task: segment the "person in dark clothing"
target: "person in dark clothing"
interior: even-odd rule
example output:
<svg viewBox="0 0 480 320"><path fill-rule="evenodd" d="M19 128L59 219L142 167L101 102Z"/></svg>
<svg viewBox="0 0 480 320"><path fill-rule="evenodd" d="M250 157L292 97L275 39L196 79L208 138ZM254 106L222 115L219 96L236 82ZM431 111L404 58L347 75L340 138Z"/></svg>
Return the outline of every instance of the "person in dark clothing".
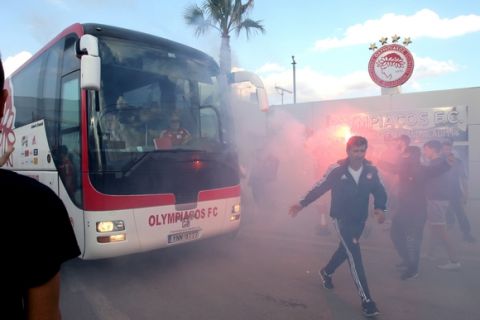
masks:
<svg viewBox="0 0 480 320"><path fill-rule="evenodd" d="M404 150L402 158L398 163L394 164L379 160L378 167L395 174L398 176L398 192L397 197L400 204L392 219L392 224L390 233L393 244L402 261L399 266L407 268L402 274L400 279L404 280L418 276L419 261L421 245L423 237L423 232L427 216L427 205L425 192L426 184L428 180L449 170L451 165L444 161L435 166L423 166L421 163L421 148L414 146L409 146Z"/></svg>
<svg viewBox="0 0 480 320"><path fill-rule="evenodd" d="M80 252L68 214L63 203L49 187L27 176L18 174L9 170L0 169L0 193L3 200L1 209L3 228L0 234L0 241L3 245L2 256L5 262L3 268L7 278L1 283L4 293L1 306L2 314L10 319L40 319L59 320L61 316L59 304L60 292L60 268L62 263L78 256ZM3 116L4 108L8 93L4 88L4 75L2 63L0 59L0 121Z"/></svg>
<svg viewBox="0 0 480 320"><path fill-rule="evenodd" d="M448 176L449 181L448 184L450 188L450 193L449 207L447 213L447 226L453 226L455 222L455 218L457 219L461 231L463 235L463 240L470 243L474 243L476 240L471 233L471 226L465 211L465 205L468 193L467 188L467 176L464 165L461 159L455 156L452 151L453 143L451 140L447 140L442 143L442 155L445 157L454 157L455 160L451 170L449 171Z"/></svg>
<svg viewBox="0 0 480 320"><path fill-rule="evenodd" d="M392 220L398 210L398 208L400 205L400 201L398 198L398 176L395 174L379 166L379 168L384 178L385 187L388 195L389 205L389 215L390 221L386 220L386 229L391 228ZM403 161L405 150L410 146L411 140L409 136L405 134L403 134L389 141L387 139L387 149L382 156L382 160L386 158L388 162L394 164L398 164Z"/></svg>
<svg viewBox="0 0 480 320"><path fill-rule="evenodd" d="M302 200L290 207L289 214L294 218L298 212L327 192L331 190L331 200L330 215L333 219L340 238L339 246L325 267L319 271L325 288L333 289L332 275L341 264L348 260L352 276L361 298L364 315L368 317L376 316L379 312L370 294L363 265L359 241L367 220L370 194L374 195L374 213L379 223L384 223L387 197L383 184L379 177L377 169L370 162L365 159L368 143L364 137L354 136L348 140L346 148L348 157L331 166L323 178L306 195Z"/></svg>
<svg viewBox="0 0 480 320"><path fill-rule="evenodd" d="M435 242L439 242L446 251L450 262L437 266L441 269L448 270L458 270L461 266L459 260L446 228L446 214L449 204L449 199L451 198L449 185L448 172L428 180L426 188L427 208L427 217L431 231L430 246ZM425 157L429 162L429 166L435 166L444 161L441 155L442 143L436 140L430 140L424 144L423 151Z"/></svg>

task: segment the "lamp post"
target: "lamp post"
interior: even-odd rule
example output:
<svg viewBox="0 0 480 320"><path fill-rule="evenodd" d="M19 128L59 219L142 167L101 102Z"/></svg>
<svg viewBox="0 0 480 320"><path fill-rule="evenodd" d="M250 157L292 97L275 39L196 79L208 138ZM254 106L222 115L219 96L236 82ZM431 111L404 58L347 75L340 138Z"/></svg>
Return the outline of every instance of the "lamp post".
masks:
<svg viewBox="0 0 480 320"><path fill-rule="evenodd" d="M292 54L292 58L293 74L293 101L295 105L296 103L296 72L295 67L296 65L295 58Z"/></svg>
<svg viewBox="0 0 480 320"><path fill-rule="evenodd" d="M285 92L290 93L291 95L292 91L286 89L278 86L275 86L275 88L277 91L281 96L281 103L283 106L284 102L284 98L283 100L284 94Z"/></svg>

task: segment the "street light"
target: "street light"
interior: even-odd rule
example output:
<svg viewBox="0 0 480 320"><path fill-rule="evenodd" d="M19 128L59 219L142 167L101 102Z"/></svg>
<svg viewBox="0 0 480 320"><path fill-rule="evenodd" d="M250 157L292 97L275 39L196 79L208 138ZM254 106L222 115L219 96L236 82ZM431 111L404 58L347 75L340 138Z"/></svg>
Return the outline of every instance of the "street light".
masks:
<svg viewBox="0 0 480 320"><path fill-rule="evenodd" d="M278 86L275 86L275 88L277 91L281 96L281 103L283 106L284 102L283 97L285 92L290 93L291 95L292 91L286 89Z"/></svg>
<svg viewBox="0 0 480 320"><path fill-rule="evenodd" d="M292 54L292 58L293 74L293 94L294 104L296 104L296 73L295 69L296 61L295 63L295 58Z"/></svg>

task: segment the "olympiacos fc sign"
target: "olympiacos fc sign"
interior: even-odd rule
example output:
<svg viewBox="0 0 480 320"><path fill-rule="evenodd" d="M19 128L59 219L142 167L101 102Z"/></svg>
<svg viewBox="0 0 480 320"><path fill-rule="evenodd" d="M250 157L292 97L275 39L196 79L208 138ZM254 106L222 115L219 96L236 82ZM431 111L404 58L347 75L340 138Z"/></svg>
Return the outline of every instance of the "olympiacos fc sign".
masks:
<svg viewBox="0 0 480 320"><path fill-rule="evenodd" d="M372 80L378 85L382 87L391 88L399 86L405 83L412 75L414 67L414 60L412 55L406 47L395 43L393 44L388 44L381 47L373 53L370 59L368 67L369 74Z"/></svg>

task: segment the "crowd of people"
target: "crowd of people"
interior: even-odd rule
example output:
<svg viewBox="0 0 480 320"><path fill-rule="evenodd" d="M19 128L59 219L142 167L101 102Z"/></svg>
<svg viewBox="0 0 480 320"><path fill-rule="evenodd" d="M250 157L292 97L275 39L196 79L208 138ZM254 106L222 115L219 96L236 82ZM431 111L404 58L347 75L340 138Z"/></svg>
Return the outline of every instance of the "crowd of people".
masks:
<svg viewBox="0 0 480 320"><path fill-rule="evenodd" d="M395 203L394 210L388 214L391 221L390 234L393 245L401 260L396 266L401 272L400 279L407 280L419 276L420 258L424 228L428 225L430 236L427 255L438 245L444 250L449 260L437 267L444 270L457 270L462 267L455 244L450 235L449 231L457 220L463 235L463 240L472 244L476 240L471 233L471 227L465 211L465 204L467 196L465 169L462 162L452 149L453 144L451 140L440 141L432 140L425 142L421 147L412 145L410 138L405 134L389 141L393 145L388 156L380 157L375 166L365 159L368 143L364 137L352 136L346 144L347 158L334 163L327 171L322 178L301 200L290 207L289 213L293 218L304 208L329 191L331 192L330 214L340 239L339 246L327 264L318 272L326 289L333 289L333 273L344 261L348 261L352 277L360 295L364 314L368 317L376 316L379 312L377 307L370 294L361 257L359 241L366 224L370 195L373 195L374 215L380 223L384 222L387 209L387 198ZM395 178L387 190L379 177L378 171L395 176ZM391 150L397 150L392 155Z"/></svg>
<svg viewBox="0 0 480 320"><path fill-rule="evenodd" d="M390 234L393 245L400 258L401 280L413 279L419 275L421 251L425 226L430 230L429 253L439 245L450 259L437 267L446 270L457 270L461 268L461 261L449 232L457 221L465 241L471 243L476 241L471 232L471 226L465 210L467 195L467 174L462 160L454 153L452 140L430 140L419 146L412 145L409 136L402 135L393 140L395 154L380 160L375 165L366 159L368 140L360 136L351 136L346 145L347 157L333 164L324 175L303 198L289 207L289 216L296 217L300 211L327 193L331 193L330 214L339 238L338 247L329 260L318 272L326 289L334 289L333 274L346 260L360 297L363 313L370 318L380 313L370 293L361 253L360 242L369 214L370 198L372 194L374 216L381 225L390 214ZM11 247L5 255L13 261L8 268L7 290L12 293L7 298L9 310L3 312L25 318L36 316L40 319L60 319L59 300L60 281L59 273L62 263L79 255L80 253L67 212L62 202L49 188L30 178L0 169L2 192L8 199L22 193L31 195L33 200L22 204L18 209L24 212L35 212L35 202L44 202L50 220L27 217L30 224L20 220L22 216L8 216L7 225L23 225L28 234L43 241L37 241L31 246ZM272 153L259 150L248 179L256 205L260 210L270 210L269 185L275 183L279 166L279 159ZM150 141L156 149L170 148L188 143L191 139L190 131L182 127L179 115L172 111L168 119L168 127L154 131L155 137ZM106 113L105 118L105 128L109 141L121 141L128 145L137 146L148 142L145 135L137 135L131 132L135 127L124 124L116 113ZM65 174L67 192L74 194L76 188L73 163L68 156L68 149L64 148L59 153L63 161L60 170ZM9 93L3 88L4 82L3 68L0 61L1 81L0 112L3 108ZM384 187L379 171L395 176L395 181L389 189ZM9 144L0 157L0 167L6 163L14 150L13 146ZM128 110L128 104L122 96L117 99L117 111ZM145 109L140 122L145 125L153 118ZM394 200L394 211L387 214L388 204L387 198ZM37 230L48 230L47 235L35 236Z"/></svg>

